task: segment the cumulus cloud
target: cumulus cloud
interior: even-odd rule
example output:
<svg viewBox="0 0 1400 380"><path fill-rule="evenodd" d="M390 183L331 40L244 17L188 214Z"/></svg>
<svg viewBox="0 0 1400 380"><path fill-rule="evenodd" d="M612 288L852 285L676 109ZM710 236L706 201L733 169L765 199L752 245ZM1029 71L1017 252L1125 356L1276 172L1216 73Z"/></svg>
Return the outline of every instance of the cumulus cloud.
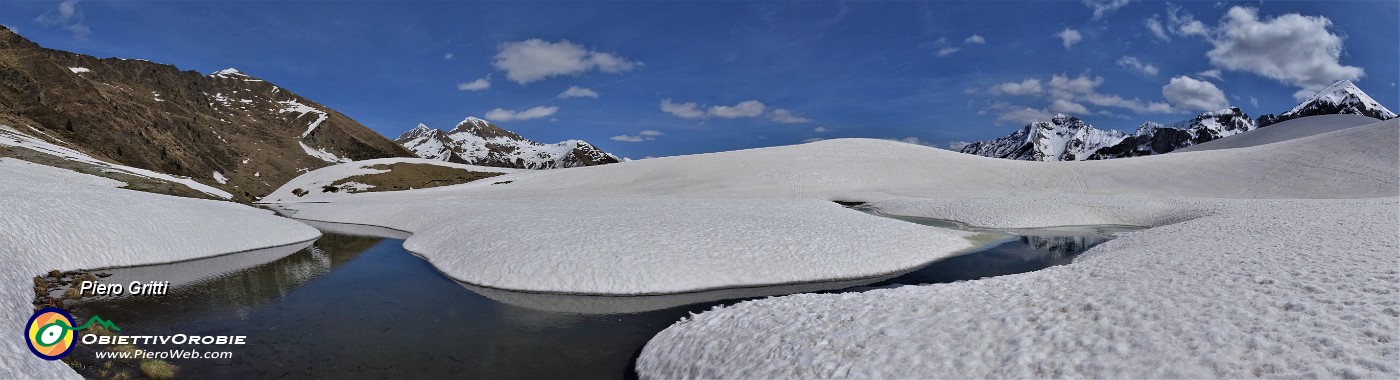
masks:
<svg viewBox="0 0 1400 380"><path fill-rule="evenodd" d="M586 97L591 98L598 98L600 94L595 91L590 89L577 86L571 86L556 97L563 99Z"/></svg>
<svg viewBox="0 0 1400 380"><path fill-rule="evenodd" d="M1165 27L1161 22L1158 14L1155 14L1151 17L1144 20L1144 25L1153 35L1156 38L1163 41L1172 41Z"/></svg>
<svg viewBox="0 0 1400 380"><path fill-rule="evenodd" d="M1089 113L1088 109L1083 105L1064 99L1054 99L1047 109L1052 112L1069 114L1084 115Z"/></svg>
<svg viewBox="0 0 1400 380"><path fill-rule="evenodd" d="M1185 76L1178 76L1171 79L1169 83L1162 88L1162 94L1172 105L1183 110L1214 111L1222 109L1228 106L1228 102L1224 93L1212 83L1195 79Z"/></svg>
<svg viewBox="0 0 1400 380"><path fill-rule="evenodd" d="M526 41L508 42L501 45L493 63L496 68L505 72L508 79L521 84L526 84L555 76L568 75L578 75L587 71L596 70L606 73L617 73L629 71L642 64L610 53L599 52L590 50L566 40L550 42L539 39L531 39Z"/></svg>
<svg viewBox="0 0 1400 380"><path fill-rule="evenodd" d="M56 27L70 32L75 39L86 40L91 33L91 29L83 23L83 16L77 7L79 0L64 0L59 3L56 9L43 13L33 20L43 26L52 27Z"/></svg>
<svg viewBox="0 0 1400 380"><path fill-rule="evenodd" d="M1202 71L1195 74L1199 77L1204 78L1209 78L1217 80L1222 80L1222 74L1221 70L1217 69L1212 69L1210 70Z"/></svg>
<svg viewBox="0 0 1400 380"><path fill-rule="evenodd" d="M646 141L646 139L640 136L633 136L624 134L610 137L610 140L616 141L627 142L639 142Z"/></svg>
<svg viewBox="0 0 1400 380"><path fill-rule="evenodd" d="M767 106L761 102L754 100L748 100L739 103L733 106L712 106L707 113L708 115L723 118L755 117L763 114Z"/></svg>
<svg viewBox="0 0 1400 380"><path fill-rule="evenodd" d="M708 117L713 117L729 119L740 118L750 118L764 116L775 122L782 123L808 123L812 120L796 114L790 110L770 107L757 100L746 100L731 106L721 105L710 106L706 109L696 102L677 103L668 98L661 101L661 110L681 118L690 119L698 119Z"/></svg>
<svg viewBox="0 0 1400 380"><path fill-rule="evenodd" d="M1021 82L1009 82L996 85L989 89L989 92L996 95L1006 95L1019 96L1040 94L1043 90L1040 80L1036 79L1026 79Z"/></svg>
<svg viewBox="0 0 1400 380"><path fill-rule="evenodd" d="M1128 4L1131 0L1083 0L1083 4L1093 10L1093 19L1098 20L1124 6Z"/></svg>
<svg viewBox="0 0 1400 380"><path fill-rule="evenodd" d="M462 82L457 85L457 89L464 91L479 91L487 89L491 86L490 79L490 75L470 82Z"/></svg>
<svg viewBox="0 0 1400 380"><path fill-rule="evenodd" d="M693 102L679 103L672 102L670 98L661 100L660 109L665 112L681 118L690 119L697 119L705 116L705 112L700 109L698 103Z"/></svg>
<svg viewBox="0 0 1400 380"><path fill-rule="evenodd" d="M1232 7L1223 18L1221 24L1209 40L1214 47L1206 54L1212 64L1228 70L1249 72L1301 88L1293 96L1302 99L1338 80L1354 80L1364 76L1364 68L1340 64L1340 57L1343 50L1343 38L1329 30L1333 23L1327 18L1320 16L1304 16L1293 12L1270 19L1260 19L1255 8Z"/></svg>
<svg viewBox="0 0 1400 380"><path fill-rule="evenodd" d="M558 107L552 106L537 106L521 111L515 111L498 108L488 111L485 115L486 118L493 121L504 122L520 120L526 120L547 117L553 115L558 111Z"/></svg>
<svg viewBox="0 0 1400 380"><path fill-rule="evenodd" d="M1047 101L1047 107L1038 108L1001 102L996 102L979 110L979 114L994 113L998 115L996 122L1011 122L1022 123L1047 120L1056 113L1079 114L1105 114L1106 110L1091 110L1088 106L1123 108L1139 113L1174 113L1179 111L1166 102L1143 101L1136 98L1129 99L1118 95L1100 93L1097 88L1104 83L1104 78L1097 76L1092 77L1082 74L1073 77L1063 74L1052 75L1049 81L1043 82L1037 79L1028 79L1021 82L1011 82L993 86L988 92L994 95L1034 95Z"/></svg>
<svg viewBox="0 0 1400 380"><path fill-rule="evenodd" d="M1131 56L1123 56L1118 59L1117 64L1124 67L1137 71L1149 76L1156 75L1159 71L1159 69L1153 65L1141 62L1138 58Z"/></svg>
<svg viewBox="0 0 1400 380"><path fill-rule="evenodd" d="M1071 28L1067 28L1054 35L1061 39L1063 45L1066 49L1070 49L1074 45L1078 43L1082 40L1082 36L1080 32Z"/></svg>
<svg viewBox="0 0 1400 380"><path fill-rule="evenodd" d="M986 39L979 35L975 34L965 39L965 43L970 44L986 44Z"/></svg>
<svg viewBox="0 0 1400 380"><path fill-rule="evenodd" d="M771 111L771 119L776 122L783 123L807 123L812 120L796 115L789 110L776 108Z"/></svg>
<svg viewBox="0 0 1400 380"><path fill-rule="evenodd" d="M1205 24L1197 20L1190 14L1182 10L1182 8L1174 4L1168 3L1168 29L1174 34L1181 36L1207 36L1209 31Z"/></svg>
<svg viewBox="0 0 1400 380"><path fill-rule="evenodd" d="M936 52L937 56L941 57L948 56L963 49L959 47L954 47L948 46L950 47L945 47L941 48Z"/></svg>

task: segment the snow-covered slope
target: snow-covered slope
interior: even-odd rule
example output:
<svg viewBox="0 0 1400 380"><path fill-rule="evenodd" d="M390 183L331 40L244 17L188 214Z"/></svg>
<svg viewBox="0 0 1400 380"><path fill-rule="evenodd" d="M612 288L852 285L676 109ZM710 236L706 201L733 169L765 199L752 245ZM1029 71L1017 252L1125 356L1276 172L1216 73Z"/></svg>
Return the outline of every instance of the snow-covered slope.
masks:
<svg viewBox="0 0 1400 380"><path fill-rule="evenodd" d="M1176 150L1176 152L1185 152L1236 148L1267 144L1300 138L1375 123L1376 119L1360 115L1341 114L1339 115L1318 115L1289 120L1252 131Z"/></svg>
<svg viewBox="0 0 1400 380"><path fill-rule="evenodd" d="M512 173L521 171L521 169L515 169L461 164L422 158L383 158L377 159L365 160L339 164L316 170L295 178L259 201L263 203L300 202L327 201L351 195L353 193L313 191L300 196L294 193L296 189L308 189L315 190L353 176L382 173L387 171L373 168L374 166L404 163L430 165L467 170L477 172L500 173Z"/></svg>
<svg viewBox="0 0 1400 380"><path fill-rule="evenodd" d="M1097 129L1072 116L1057 114L1052 120L1043 122L1034 122L1006 137L993 140L973 143L962 148L960 152L989 157L1036 161L1076 161L1088 159L1090 155L1102 148L1115 145L1125 138L1124 134L1118 131Z"/></svg>
<svg viewBox="0 0 1400 380"><path fill-rule="evenodd" d="M1070 163L1041 163L987 158L883 140L830 140L802 145L653 159L557 171L523 171L472 183L403 192L353 194L324 203L287 204L298 218L383 226L414 233L404 244L456 280L506 289L589 294L644 294L847 278L894 271L920 260L934 260L967 245L956 231L890 221L833 205L830 200L868 201L887 213L950 219L974 225L1024 228L1079 224L1126 224L1152 227L1087 253L1104 264L1077 269L1051 269L1026 277L907 288L893 302L882 292L826 296L813 304L808 296L784 297L723 309L671 327L644 350L638 369L646 377L954 377L1320 376L1395 377L1400 368L1386 365L1400 343L1400 321L1386 312L1400 288L1395 230L1400 182L1400 119L1276 143L1243 148ZM793 329L771 326L777 320L792 322ZM1293 367L1293 358L1316 367Z"/></svg>
<svg viewBox="0 0 1400 380"><path fill-rule="evenodd" d="M1395 119L1396 115L1357 87L1350 80L1341 80L1321 90L1308 99L1286 112L1279 115L1274 122L1289 120L1295 118L1315 115L1334 114L1353 114L1362 115L1382 120Z"/></svg>
<svg viewBox="0 0 1400 380"><path fill-rule="evenodd" d="M580 140L569 140L554 144L543 144L529 140L479 118L467 117L448 133L420 124L394 140L422 158L475 165L527 169L549 169L598 165L620 162L618 158Z"/></svg>
<svg viewBox="0 0 1400 380"><path fill-rule="evenodd" d="M89 269L170 262L308 241L320 235L316 230L299 223L275 216L270 212L230 202L191 199L117 189L121 182L9 158L0 158L0 240L0 284L0 320L11 326L22 326L30 315L33 290L30 280L33 276L53 270ZM8 377L49 378L78 377L73 371L61 362L37 360L19 338L0 341L0 373Z"/></svg>

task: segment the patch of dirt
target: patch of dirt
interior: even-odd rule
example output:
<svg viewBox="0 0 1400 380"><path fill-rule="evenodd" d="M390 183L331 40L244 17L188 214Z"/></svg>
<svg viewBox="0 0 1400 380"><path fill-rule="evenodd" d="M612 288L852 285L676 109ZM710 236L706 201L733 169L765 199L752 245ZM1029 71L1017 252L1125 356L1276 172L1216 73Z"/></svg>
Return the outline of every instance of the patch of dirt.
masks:
<svg viewBox="0 0 1400 380"><path fill-rule="evenodd" d="M504 173L478 172L457 168L428 164L402 163L372 165L368 168L379 170L389 170L384 173L358 175L339 180L320 190L324 192L375 192L408 190L460 184L497 176ZM364 190L358 190L348 183L360 183L374 186Z"/></svg>

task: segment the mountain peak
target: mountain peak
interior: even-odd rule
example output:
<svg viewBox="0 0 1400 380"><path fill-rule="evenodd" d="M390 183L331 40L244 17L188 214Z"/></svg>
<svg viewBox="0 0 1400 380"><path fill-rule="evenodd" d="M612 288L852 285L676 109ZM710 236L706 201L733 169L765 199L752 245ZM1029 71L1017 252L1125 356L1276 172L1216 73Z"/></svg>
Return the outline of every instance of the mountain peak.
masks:
<svg viewBox="0 0 1400 380"><path fill-rule="evenodd" d="M210 74L211 77L230 78L237 77L248 78L252 77L234 68L229 68L223 69Z"/></svg>
<svg viewBox="0 0 1400 380"><path fill-rule="evenodd" d="M605 164L619 162L617 158L581 140L569 140L554 144L544 144L530 140L476 117L467 117L450 131L445 133L422 124L406 132L394 141L423 158L475 165L532 169L548 169Z"/></svg>
<svg viewBox="0 0 1400 380"><path fill-rule="evenodd" d="M1281 121L1300 117L1325 114L1358 114L1384 120L1395 118L1396 114L1387 109L1368 95L1349 80L1339 80L1319 91L1289 111L1279 115L1276 121Z"/></svg>

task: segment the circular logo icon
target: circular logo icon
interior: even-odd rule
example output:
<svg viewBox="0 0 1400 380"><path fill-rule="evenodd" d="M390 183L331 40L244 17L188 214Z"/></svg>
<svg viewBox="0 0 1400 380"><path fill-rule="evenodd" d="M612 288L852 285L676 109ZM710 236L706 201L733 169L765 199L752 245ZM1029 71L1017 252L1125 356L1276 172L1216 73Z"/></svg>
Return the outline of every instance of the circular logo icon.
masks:
<svg viewBox="0 0 1400 380"><path fill-rule="evenodd" d="M26 335L28 346L35 355L46 360L57 360L69 354L73 348L75 335L73 328L74 322L70 314L59 308L48 307L35 312L27 324Z"/></svg>

